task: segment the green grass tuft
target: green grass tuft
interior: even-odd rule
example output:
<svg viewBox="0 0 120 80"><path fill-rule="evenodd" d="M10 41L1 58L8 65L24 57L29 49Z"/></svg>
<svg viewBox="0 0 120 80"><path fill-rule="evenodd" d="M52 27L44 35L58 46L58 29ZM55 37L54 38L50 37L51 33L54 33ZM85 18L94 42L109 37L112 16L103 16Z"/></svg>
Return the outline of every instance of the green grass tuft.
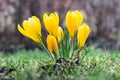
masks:
<svg viewBox="0 0 120 80"><path fill-rule="evenodd" d="M75 65L74 63L66 62L63 64L56 63L49 61L51 60L44 51L31 51L21 50L14 53L16 54L10 54L4 55L6 54L0 55L0 80L2 79L6 79L17 80L57 80L55 79L62 80L119 80L120 78L120 51L104 51L100 49L93 47L88 47L87 49L86 47L87 56L85 56L83 60L79 65Z"/></svg>

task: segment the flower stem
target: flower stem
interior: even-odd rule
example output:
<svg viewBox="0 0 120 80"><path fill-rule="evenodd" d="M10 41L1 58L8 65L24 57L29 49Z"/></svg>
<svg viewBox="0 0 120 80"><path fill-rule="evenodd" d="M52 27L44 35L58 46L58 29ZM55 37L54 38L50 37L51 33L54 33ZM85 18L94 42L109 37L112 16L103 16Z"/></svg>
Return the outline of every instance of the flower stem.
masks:
<svg viewBox="0 0 120 80"><path fill-rule="evenodd" d="M70 42L70 50L69 57L70 59L73 53L73 39L71 39Z"/></svg>
<svg viewBox="0 0 120 80"><path fill-rule="evenodd" d="M54 55L54 57L56 60L59 59L60 55L59 57L59 52L55 53L53 53Z"/></svg>
<svg viewBox="0 0 120 80"><path fill-rule="evenodd" d="M38 43L38 46L45 50L49 57L50 57L54 60L55 60L54 55L51 54L43 43L40 45Z"/></svg>
<svg viewBox="0 0 120 80"><path fill-rule="evenodd" d="M51 54L45 46L44 44L42 45L47 54L54 60L55 60L54 56Z"/></svg>
<svg viewBox="0 0 120 80"><path fill-rule="evenodd" d="M80 54L82 54L82 52L83 48L81 48L78 52L78 56L77 54L78 59L80 59Z"/></svg>

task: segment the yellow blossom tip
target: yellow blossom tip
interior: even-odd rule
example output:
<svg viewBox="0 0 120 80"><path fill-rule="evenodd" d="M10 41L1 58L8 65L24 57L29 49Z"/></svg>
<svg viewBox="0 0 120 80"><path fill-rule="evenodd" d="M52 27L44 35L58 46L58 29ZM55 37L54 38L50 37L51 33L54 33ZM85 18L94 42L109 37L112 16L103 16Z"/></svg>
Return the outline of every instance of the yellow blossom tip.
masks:
<svg viewBox="0 0 120 80"><path fill-rule="evenodd" d="M90 32L90 30L89 26L85 23L83 24L79 27L77 37L78 41L78 45L80 48L84 47L84 45L87 39Z"/></svg>
<svg viewBox="0 0 120 80"><path fill-rule="evenodd" d="M82 23L83 22L83 18L84 18L82 13L78 11L68 11L66 15L66 20L65 18L66 22L66 25L71 38L74 38L78 28Z"/></svg>
<svg viewBox="0 0 120 80"><path fill-rule="evenodd" d="M57 53L58 49L57 41L55 37L56 36L50 35L48 35L47 37L47 41L46 39L48 50L52 53Z"/></svg>
<svg viewBox="0 0 120 80"><path fill-rule="evenodd" d="M31 39L36 42L41 44L42 42L41 35L42 37L41 32L41 26L39 18L35 17L37 16L33 16L29 18L27 19L29 20L24 20L22 24L23 26L22 28L19 23L18 26L18 31L23 35Z"/></svg>
<svg viewBox="0 0 120 80"><path fill-rule="evenodd" d="M57 13L50 13L49 17L47 13L44 13L43 16L43 21L45 25L46 30L50 33L49 34L56 36L57 36L57 29L59 25L59 17Z"/></svg>

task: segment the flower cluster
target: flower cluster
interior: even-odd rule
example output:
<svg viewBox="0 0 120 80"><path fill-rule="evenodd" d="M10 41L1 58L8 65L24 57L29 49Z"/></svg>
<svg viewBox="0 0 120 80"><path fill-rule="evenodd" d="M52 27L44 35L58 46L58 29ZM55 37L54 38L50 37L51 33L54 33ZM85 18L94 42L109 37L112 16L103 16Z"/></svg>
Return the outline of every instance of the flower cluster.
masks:
<svg viewBox="0 0 120 80"><path fill-rule="evenodd" d="M22 26L21 27L19 23L18 25L18 29L20 33L29 38L41 46L48 54L48 55L54 59L57 59L61 57L67 57L71 58L74 53L75 50L79 50L79 51L83 48L86 41L90 32L90 30L89 26L85 23L83 23L84 17L84 16L81 12L77 11L68 11L66 15L65 21L66 23L67 31L66 29L63 31L62 27L59 26L59 17L57 13L52 13L49 15L46 13L43 14L43 20L45 27L48 32L48 34L46 38L46 41L43 41L43 37L41 33L41 24L40 19L35 16L30 17L28 20L24 20L22 24ZM69 37L67 37L67 32L69 33ZM77 46L73 46L77 44Z"/></svg>

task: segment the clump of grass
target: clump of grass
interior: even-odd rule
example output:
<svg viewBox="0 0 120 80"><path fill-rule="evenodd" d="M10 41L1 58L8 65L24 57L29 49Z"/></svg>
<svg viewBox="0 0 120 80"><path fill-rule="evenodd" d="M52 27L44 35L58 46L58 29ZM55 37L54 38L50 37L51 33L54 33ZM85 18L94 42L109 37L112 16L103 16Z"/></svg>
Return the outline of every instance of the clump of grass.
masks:
<svg viewBox="0 0 120 80"><path fill-rule="evenodd" d="M93 47L89 47L84 51L82 56L84 56L84 53L89 53L83 58L82 62L79 63L81 64L77 64L73 61L71 61L67 59L61 58L56 61L57 62L50 61L51 58L44 52L42 51L26 51L24 50L16 52L14 55L1 55L0 58L0 67L1 65L0 72L0 79L23 80L57 80L55 79L62 80L100 80L119 80L120 78L120 57L120 50L112 52L110 51L104 51L100 49Z"/></svg>

